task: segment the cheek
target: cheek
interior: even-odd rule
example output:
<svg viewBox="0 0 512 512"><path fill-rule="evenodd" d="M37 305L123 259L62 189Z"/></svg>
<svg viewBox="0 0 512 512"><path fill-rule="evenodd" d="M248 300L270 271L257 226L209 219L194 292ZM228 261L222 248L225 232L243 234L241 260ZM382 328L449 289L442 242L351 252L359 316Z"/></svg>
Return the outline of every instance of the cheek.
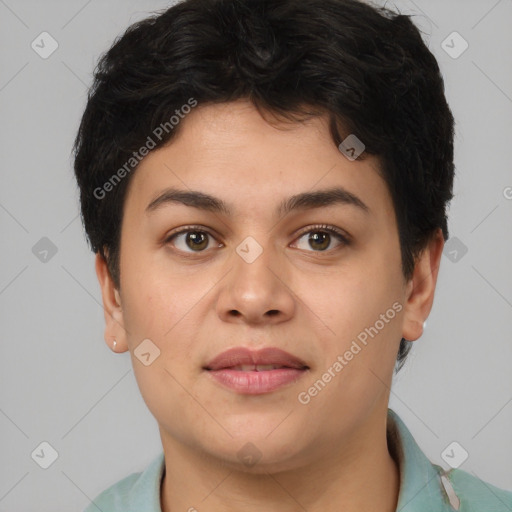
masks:
<svg viewBox="0 0 512 512"><path fill-rule="evenodd" d="M158 265L144 265L144 271L134 275L132 280L126 279L123 301L123 316L128 334L128 344L132 355L143 339L149 339L159 348L160 354L157 362L181 379L185 370L191 363L196 364L198 349L197 344L205 337L201 335L201 329L204 324L201 320L209 313L205 309L208 304L204 297L213 284L206 276L193 278L178 272L169 272L169 268L165 269ZM134 360L134 364L139 362Z"/></svg>
<svg viewBox="0 0 512 512"><path fill-rule="evenodd" d="M303 284L305 303L313 313L312 317L322 333L320 340L323 346L323 353L332 358L348 349L355 339L374 341L372 350L366 350L370 343L360 353L368 352L360 358L359 354L356 359L366 359L366 357L380 357L385 353L391 352L401 332L401 313L403 297L401 263L394 253L386 254L383 251L381 255L370 254L369 257L362 257L354 265L350 265L325 279L322 286L311 287L310 281Z"/></svg>
<svg viewBox="0 0 512 512"><path fill-rule="evenodd" d="M131 259L126 261L122 273L123 301L123 317L132 342L141 337L153 338L162 342L169 337L173 328L186 313L189 296L185 295L190 288L185 278L160 267L142 254L133 254Z"/></svg>
<svg viewBox="0 0 512 512"><path fill-rule="evenodd" d="M186 289L190 289L186 282L175 278L166 280L157 273L153 274L147 266L142 277L125 286L126 304L123 312L128 335L128 343L135 377L142 397L154 417L160 420L170 411L175 411L179 403L184 403L190 398L179 383L187 382L191 354L190 339L194 337L194 332L187 315L192 306L193 297L184 295ZM138 357L142 350L137 350L144 339L150 339L158 349L151 347L150 352L155 350L158 355L147 367Z"/></svg>

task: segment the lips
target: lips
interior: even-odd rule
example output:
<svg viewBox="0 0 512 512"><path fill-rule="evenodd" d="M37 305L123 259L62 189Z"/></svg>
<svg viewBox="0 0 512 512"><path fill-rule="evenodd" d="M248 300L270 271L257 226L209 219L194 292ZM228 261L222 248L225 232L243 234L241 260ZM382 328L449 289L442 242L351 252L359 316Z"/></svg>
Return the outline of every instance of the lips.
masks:
<svg viewBox="0 0 512 512"><path fill-rule="evenodd" d="M225 369L229 369L241 371L270 371L281 368L304 369L308 368L302 360L280 349L271 347L255 351L242 347L228 350L220 354L208 363L203 369L214 371Z"/></svg>
<svg viewBox="0 0 512 512"><path fill-rule="evenodd" d="M208 376L224 388L245 395L259 395L272 392L296 382L303 377L309 368L302 360L278 348L267 348L256 351L240 347L225 351L216 357L203 368Z"/></svg>

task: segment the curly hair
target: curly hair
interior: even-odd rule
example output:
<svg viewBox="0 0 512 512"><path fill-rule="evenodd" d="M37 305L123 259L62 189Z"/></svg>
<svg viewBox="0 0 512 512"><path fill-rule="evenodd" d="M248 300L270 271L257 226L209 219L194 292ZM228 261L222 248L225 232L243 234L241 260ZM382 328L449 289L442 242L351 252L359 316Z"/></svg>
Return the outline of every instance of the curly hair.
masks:
<svg viewBox="0 0 512 512"><path fill-rule="evenodd" d="M411 277L416 259L438 228L448 238L446 206L452 198L454 171L453 152L454 120L444 94L444 84L437 61L423 41L420 32L408 16L354 0L184 0L129 27L99 60L74 146L74 170L80 190L81 215L91 249L105 258L114 283L120 288L119 258L120 230L124 200L133 172L129 172L109 193L108 200L102 200L94 191L102 187L144 144L156 127L168 123L170 117L193 97L201 105L249 99L260 112L271 112L293 122L312 116L327 114L330 120L330 134L336 146L351 132L364 142L367 154L378 155L381 173L390 192L396 214L404 278ZM396 373L403 366L412 344L402 338L397 356ZM158 148L172 139L181 128L179 123L172 129L166 130L153 146Z"/></svg>

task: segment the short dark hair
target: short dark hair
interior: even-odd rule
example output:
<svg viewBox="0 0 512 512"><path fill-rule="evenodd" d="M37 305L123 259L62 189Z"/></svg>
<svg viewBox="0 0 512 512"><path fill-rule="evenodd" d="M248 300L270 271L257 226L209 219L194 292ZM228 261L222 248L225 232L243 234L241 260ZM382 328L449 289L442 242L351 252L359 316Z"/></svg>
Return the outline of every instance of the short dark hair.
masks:
<svg viewBox="0 0 512 512"><path fill-rule="evenodd" d="M261 113L271 113L293 122L323 114L329 115L331 137L337 146L348 134L354 134L365 144L365 153L379 156L380 172L388 186L396 213L404 278L411 278L416 259L438 229L448 238L446 207L452 196L454 172L453 153L454 120L444 94L444 83L437 61L423 41L420 32L408 16L355 0L185 0L132 25L99 60L75 143L75 172L80 191L82 218L91 248L104 257L116 287L120 287L119 258L120 230L124 201L132 173L125 163L136 169L134 156L158 127L165 127L160 138L152 137L155 148L170 141L180 129L180 123L171 126L170 118L192 99L202 105L249 99ZM412 344L402 338L397 356L396 372L401 368Z"/></svg>

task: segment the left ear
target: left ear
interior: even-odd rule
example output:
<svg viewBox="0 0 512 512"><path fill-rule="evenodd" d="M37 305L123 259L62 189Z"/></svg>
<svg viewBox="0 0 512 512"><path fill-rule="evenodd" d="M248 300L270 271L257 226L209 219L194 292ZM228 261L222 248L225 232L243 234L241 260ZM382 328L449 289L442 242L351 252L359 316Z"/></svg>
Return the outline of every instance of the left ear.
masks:
<svg viewBox="0 0 512 512"><path fill-rule="evenodd" d="M441 229L438 229L427 245L417 259L412 277L407 284L406 299L404 310L404 318L402 336L409 341L416 341L423 333L423 325L431 311L443 247L445 242Z"/></svg>

